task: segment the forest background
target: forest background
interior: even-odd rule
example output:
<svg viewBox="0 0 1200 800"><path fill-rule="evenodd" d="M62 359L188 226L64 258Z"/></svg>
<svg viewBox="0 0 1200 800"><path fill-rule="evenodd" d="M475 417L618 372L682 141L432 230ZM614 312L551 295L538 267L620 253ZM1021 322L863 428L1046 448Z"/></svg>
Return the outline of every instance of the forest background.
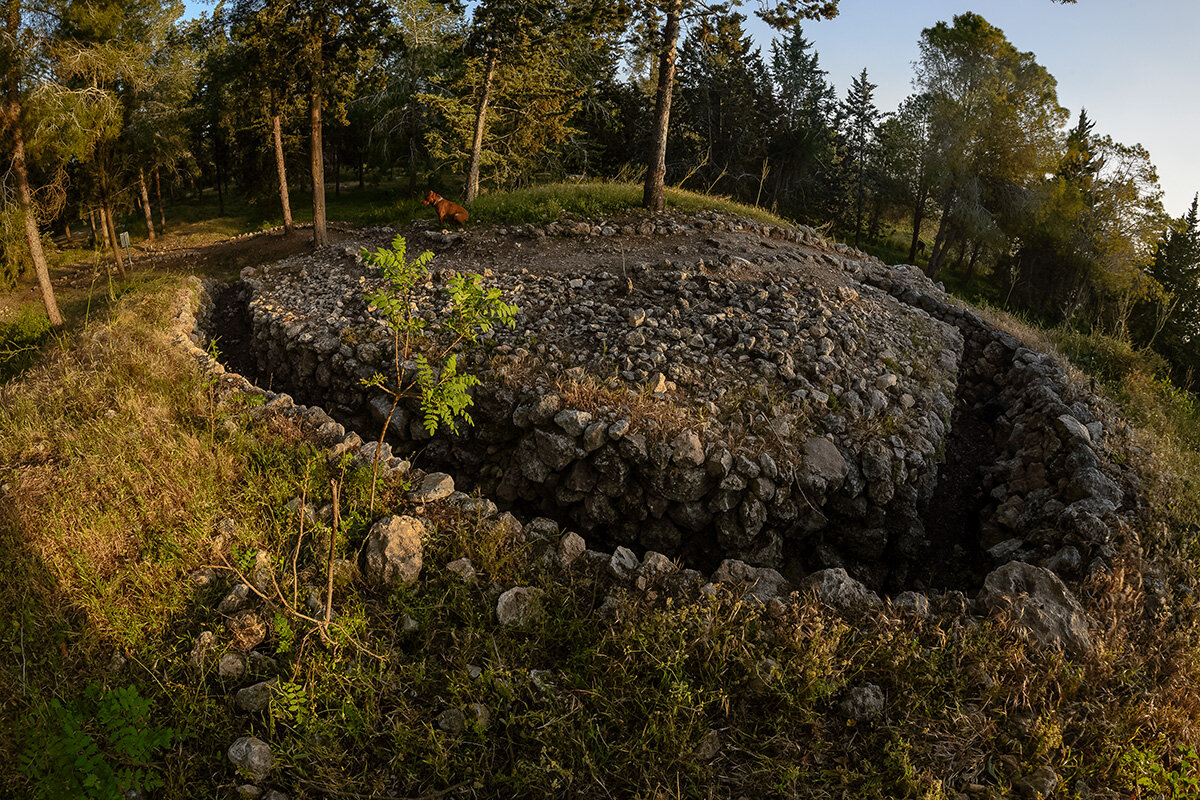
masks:
<svg viewBox="0 0 1200 800"><path fill-rule="evenodd" d="M729 197L826 230L890 262L913 263L967 297L1027 314L1041 323L1106 333L1159 356L1177 383L1193 389L1200 358L1193 343L1200 324L1200 233L1196 203L1178 220L1165 213L1157 171L1146 148L1107 136L1084 111L1060 106L1055 77L980 15L966 12L922 31L910 95L892 110L876 105L876 84L864 69L838 94L800 23L836 14L837 3L785 0L747 7L682 0L575 0L565 3L498 0L468 4L420 0L234 0L188 20L180 3L6 0L3 37L5 175L0 220L0 283L10 285L27 270L38 271L50 323L59 322L44 254L75 243L69 226L85 227L88 245L107 247L114 270L125 270L118 225L152 242L167 224L165 206L184 207L215 191L220 216L235 197L268 221L293 229L291 194L311 198L314 243L325 244L325 195L383 185L408 198L433 188L470 206L480 193L559 181L641 181L645 207L661 211L667 184ZM765 52L753 42L748 12L779 32Z"/></svg>

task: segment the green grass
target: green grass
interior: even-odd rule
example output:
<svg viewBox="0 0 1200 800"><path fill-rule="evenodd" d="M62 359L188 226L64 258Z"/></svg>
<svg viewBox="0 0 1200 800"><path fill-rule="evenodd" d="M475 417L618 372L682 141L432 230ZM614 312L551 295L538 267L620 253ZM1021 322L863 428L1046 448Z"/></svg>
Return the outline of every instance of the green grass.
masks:
<svg viewBox="0 0 1200 800"><path fill-rule="evenodd" d="M1076 796L1083 784L1133 794L1139 786L1186 788L1198 730L1196 635L1187 615L1157 621L1137 616L1139 594L1116 573L1085 584L1082 598L1107 625L1097 656L1076 662L1027 645L996 620L965 626L952 614L926 621L888 609L863 617L843 617L803 597L778 617L723 592L678 603L547 566L542 544L436 506L428 506L424 567L417 584L386 593L342 583L335 593L334 648L323 645L314 625L300 618L308 585L324 586L329 526L299 525L286 503L301 493L318 508L338 485L343 519L335 555L354 559L373 520L386 513L413 513L402 482L385 483L371 509L369 471L329 463L286 415L259 416L254 401L222 392L167 346L164 328L177 279L154 279L130 288L90 326L0 391L0 557L6 565L0 632L0 752L22 753L30 744L72 746L56 708L85 710L98 685L127 692L148 744L162 726L175 729L172 747L146 756L165 797L192 797L198 784L231 798L235 777L223 754L235 737L250 733L270 742L278 767L268 784L296 798L427 794L439 791L482 797L696 797L716 787L732 796L954 798L971 782L986 787L974 796L1000 800L1021 777L1048 763L1063 777L1062 797ZM257 608L272 629L258 651L275 659L279 685L267 712L236 712L228 696L257 678L221 681L213 663L230 641L216 605L237 577L225 564L252 571L259 549L284 593ZM517 584L544 590L543 617L525 628L501 628L494 617L497 592ZM882 686L889 701L884 720L846 721L837 708L847 689L869 681ZM49 778L20 771L12 759L0 763L0 791L9 796L39 796ZM82 762L116 770L124 751L89 727L100 747ZM200 670L189 663L193 641L205 629L216 633L219 648ZM219 567L216 584L196 590L185 576L204 563ZM468 556L479 574L466 584L444 565ZM452 709L466 714L462 731L445 731L438 721ZM228 516L235 524L227 540L213 544L214 522ZM716 736L716 756L701 759L696 750ZM114 652L127 660L112 672Z"/></svg>
<svg viewBox="0 0 1200 800"><path fill-rule="evenodd" d="M0 321L0 384L35 364L40 357L40 348L51 336L51 326L41 304L30 302L21 305L12 319Z"/></svg>
<svg viewBox="0 0 1200 800"><path fill-rule="evenodd" d="M472 210L475 221L486 223L523 224L544 224L568 215L579 218L611 217L641 209L643 189L640 184L609 182L544 184L506 192L485 193L478 198ZM726 198L709 196L681 189L667 188L666 193L668 209L686 213L708 210L752 218L773 225L787 226L793 224L762 209L733 201Z"/></svg>

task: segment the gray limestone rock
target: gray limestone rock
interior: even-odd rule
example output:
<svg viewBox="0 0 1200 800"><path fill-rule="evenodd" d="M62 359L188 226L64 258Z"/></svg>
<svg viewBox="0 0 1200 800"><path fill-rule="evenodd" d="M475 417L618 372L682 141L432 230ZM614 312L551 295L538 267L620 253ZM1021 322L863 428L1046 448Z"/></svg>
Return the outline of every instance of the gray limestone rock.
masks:
<svg viewBox="0 0 1200 800"><path fill-rule="evenodd" d="M850 689L839 705L839 709L846 718L857 720L869 720L877 718L884 712L886 701L883 691L877 684L868 683Z"/></svg>
<svg viewBox="0 0 1200 800"><path fill-rule="evenodd" d="M704 463L705 458L703 445L698 435L690 430L684 430L672 441L672 461L683 466L698 467Z"/></svg>
<svg viewBox="0 0 1200 800"><path fill-rule="evenodd" d="M802 588L815 590L818 597L825 604L840 610L860 611L880 603L879 597L860 582L850 577L841 567L821 570L810 575L803 581Z"/></svg>
<svg viewBox="0 0 1200 800"><path fill-rule="evenodd" d="M979 601L992 614L1007 614L1020 630L1040 645L1066 651L1076 655L1091 653L1092 645L1089 632L1089 620L1082 607L1058 576L1051 571L1022 562L1013 561L995 570L986 577Z"/></svg>
<svg viewBox="0 0 1200 800"><path fill-rule="evenodd" d="M528 587L514 587L502 593L498 599L496 611L499 622L503 625L512 626L523 626L539 619L541 615L541 599L543 594L540 589Z"/></svg>
<svg viewBox="0 0 1200 800"><path fill-rule="evenodd" d="M227 756L238 772L256 782L260 782L266 779L274 765L269 745L255 737L243 736L236 740L228 749Z"/></svg>
<svg viewBox="0 0 1200 800"><path fill-rule="evenodd" d="M236 691L234 699L238 707L245 711L253 713L259 712L267 708L270 702L276 680L262 681Z"/></svg>
<svg viewBox="0 0 1200 800"><path fill-rule="evenodd" d="M377 521L370 529L362 558L362 573L367 582L378 588L386 588L414 582L419 575L422 565L424 526L420 520L410 516L392 516Z"/></svg>
<svg viewBox="0 0 1200 800"><path fill-rule="evenodd" d="M583 538L573 532L568 532L560 539L557 553L560 566L565 569L571 567L586 549L586 544Z"/></svg>
<svg viewBox="0 0 1200 800"><path fill-rule="evenodd" d="M422 504L444 499L450 496L455 491L453 478L448 474L437 472L427 474L409 494L409 499L416 503Z"/></svg>

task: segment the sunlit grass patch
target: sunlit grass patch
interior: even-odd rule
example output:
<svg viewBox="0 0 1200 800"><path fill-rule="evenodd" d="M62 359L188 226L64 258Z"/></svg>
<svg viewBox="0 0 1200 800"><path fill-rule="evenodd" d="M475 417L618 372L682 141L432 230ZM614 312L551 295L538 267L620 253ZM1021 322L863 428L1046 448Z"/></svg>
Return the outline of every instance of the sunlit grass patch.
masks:
<svg viewBox="0 0 1200 800"><path fill-rule="evenodd" d="M610 217L641 209L643 188L637 183L590 182L542 184L523 189L482 194L471 209L474 221L488 223L543 224L570 215L581 218ZM787 226L791 223L762 209L723 198L669 187L666 192L668 209L687 213L710 209L733 215L749 217L769 224Z"/></svg>

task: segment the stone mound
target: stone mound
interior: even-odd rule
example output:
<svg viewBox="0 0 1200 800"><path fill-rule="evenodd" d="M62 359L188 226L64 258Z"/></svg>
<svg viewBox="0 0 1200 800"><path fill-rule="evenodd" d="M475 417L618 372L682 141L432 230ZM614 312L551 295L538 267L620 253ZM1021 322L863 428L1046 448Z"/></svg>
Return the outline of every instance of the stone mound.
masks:
<svg viewBox="0 0 1200 800"><path fill-rule="evenodd" d="M811 229L782 229L711 213L635 225L603 221L425 235L439 252L431 279L418 290L420 306L430 320L446 310L442 288L455 269L476 269L521 309L515 330L496 330L465 358L484 383L475 393L474 428L428 439L415 406L401 407L390 423L389 444L523 515L548 517L602 541L665 553L710 571L726 557L780 570L793 582L819 569L841 568L874 588L977 587L990 567L1016 559L1041 564L1071 578L1110 555L1115 538L1127 534L1133 476L1120 471L1107 455L1114 424L1102 403L1069 380L1062 367L960 306L913 267L890 267L846 247L827 245ZM352 249L293 258L242 273L242 282L219 291L201 311L202 323L220 342L232 367L261 383L323 408L370 439L378 433L389 406L363 387L363 378L390 371L392 332L363 299L380 281ZM362 231L363 246L390 242L393 230Z"/></svg>

